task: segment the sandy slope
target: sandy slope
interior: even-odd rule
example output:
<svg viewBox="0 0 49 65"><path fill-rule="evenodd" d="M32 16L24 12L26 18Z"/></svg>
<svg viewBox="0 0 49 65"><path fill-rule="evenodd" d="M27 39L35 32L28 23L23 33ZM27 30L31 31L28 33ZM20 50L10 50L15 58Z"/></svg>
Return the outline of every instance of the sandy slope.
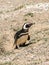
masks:
<svg viewBox="0 0 49 65"><path fill-rule="evenodd" d="M41 0L37 1L39 0L34 1L36 0L31 1L33 0L28 1L30 0L23 0L19 1L21 0L15 1L17 0L13 1L15 0L1 0L0 3L0 53L1 51L0 56L0 65L2 64L3 65L49 65L49 1L47 0L43 0L43 1ZM17 31L20 29L21 29L22 25L26 22L35 22L35 25L34 25L30 28L29 33L31 36L31 42L33 43L25 47L22 47L19 51L18 49L14 50L13 51L14 36L14 35L16 32ZM5 51L9 51L11 52L6 52L5 54Z"/></svg>

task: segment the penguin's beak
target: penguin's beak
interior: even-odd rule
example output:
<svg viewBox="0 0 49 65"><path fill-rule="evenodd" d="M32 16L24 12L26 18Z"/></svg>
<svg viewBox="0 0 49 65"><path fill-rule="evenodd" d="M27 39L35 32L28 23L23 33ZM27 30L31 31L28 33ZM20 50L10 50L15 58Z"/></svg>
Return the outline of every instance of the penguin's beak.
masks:
<svg viewBox="0 0 49 65"><path fill-rule="evenodd" d="M36 23L29 23L29 27L30 27Z"/></svg>

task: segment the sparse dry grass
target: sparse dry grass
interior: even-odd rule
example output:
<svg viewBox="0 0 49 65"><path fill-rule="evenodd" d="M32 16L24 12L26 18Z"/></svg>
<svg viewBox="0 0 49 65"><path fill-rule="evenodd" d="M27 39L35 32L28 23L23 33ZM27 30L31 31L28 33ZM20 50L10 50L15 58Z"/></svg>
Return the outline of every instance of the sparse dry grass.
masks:
<svg viewBox="0 0 49 65"><path fill-rule="evenodd" d="M25 6L24 5L20 5L20 6L14 9L14 11L21 9Z"/></svg>
<svg viewBox="0 0 49 65"><path fill-rule="evenodd" d="M1 63L0 65L14 65L10 62L5 62L7 63Z"/></svg>
<svg viewBox="0 0 49 65"><path fill-rule="evenodd" d="M33 13L28 13L23 16L29 16L33 17Z"/></svg>
<svg viewBox="0 0 49 65"><path fill-rule="evenodd" d="M0 52L0 62L1 62L0 65L24 65L22 64L27 65L42 65L43 63L43 62L47 61L45 62L49 61L49 11L45 11L41 13L36 13L28 12L26 13L22 10L23 11L18 11L22 9L23 7L25 10L24 6L24 3L27 4L28 2L27 0L27 2L23 2L20 4L21 3L19 2L15 2L19 4L21 5L19 6L16 6L16 5L13 1L13 0L12 1L10 5L15 6L13 9L12 6L9 11L9 7L11 6L7 6L7 9L6 9L2 11L0 11L1 16L0 17L0 31L3 36L4 37L0 36L0 51L1 51L3 52ZM35 22L35 26L34 24L30 29L30 32L29 32L31 36L31 38L30 42L31 42L33 43L29 45L21 48L20 50L18 49L10 51L7 49L11 49L12 45L14 42L13 43L14 39L14 35L20 28L21 26L22 28L22 24L26 23L24 22L29 22L30 21L31 22ZM11 62L7 62L8 60L9 61L8 59L9 57L10 60L10 61ZM6 51L5 53L4 51L5 49ZM4 6L6 5L4 4L3 4ZM7 60L7 61L6 61L5 59L7 59ZM4 0L3 2L5 3ZM18 27L17 25L18 22ZM10 0L6 0L8 1ZM5 60L5 61L4 63L4 60ZM30 3L30 0L29 2ZM1 61L2 60L2 63Z"/></svg>

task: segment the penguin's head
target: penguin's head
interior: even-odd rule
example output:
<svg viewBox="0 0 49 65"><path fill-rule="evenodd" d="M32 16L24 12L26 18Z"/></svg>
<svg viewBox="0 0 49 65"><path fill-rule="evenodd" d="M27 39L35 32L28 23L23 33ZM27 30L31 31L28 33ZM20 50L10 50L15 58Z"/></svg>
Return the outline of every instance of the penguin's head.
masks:
<svg viewBox="0 0 49 65"><path fill-rule="evenodd" d="M27 22L29 23L24 23L23 28L23 30L28 31L29 28L34 24L36 23Z"/></svg>

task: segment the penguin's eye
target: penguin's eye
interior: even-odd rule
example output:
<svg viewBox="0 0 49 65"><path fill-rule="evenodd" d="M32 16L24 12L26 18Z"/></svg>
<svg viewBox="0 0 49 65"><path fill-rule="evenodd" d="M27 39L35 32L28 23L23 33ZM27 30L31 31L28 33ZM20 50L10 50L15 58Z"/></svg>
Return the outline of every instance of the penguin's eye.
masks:
<svg viewBox="0 0 49 65"><path fill-rule="evenodd" d="M26 25L26 28L29 28L29 25Z"/></svg>

